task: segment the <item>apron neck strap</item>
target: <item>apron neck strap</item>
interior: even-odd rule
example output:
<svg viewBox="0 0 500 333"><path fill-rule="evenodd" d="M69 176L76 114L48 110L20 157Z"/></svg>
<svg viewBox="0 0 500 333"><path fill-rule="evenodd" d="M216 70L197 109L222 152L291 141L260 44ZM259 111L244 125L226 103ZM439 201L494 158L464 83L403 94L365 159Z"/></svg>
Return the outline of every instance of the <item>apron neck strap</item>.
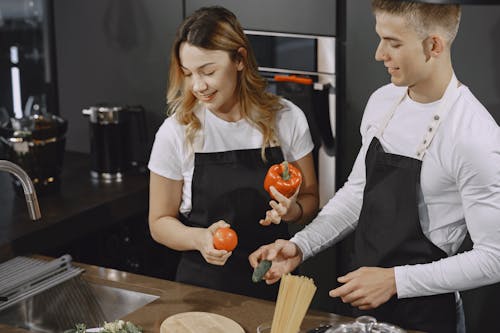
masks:
<svg viewBox="0 0 500 333"><path fill-rule="evenodd" d="M431 123L429 125L423 139L417 148L416 153L417 158L422 160L436 133L439 126L445 117L449 112L453 105L456 101L459 95L459 91L458 87L459 83L454 73L452 73L452 77L449 83L440 103L436 112L432 117Z"/></svg>
<svg viewBox="0 0 500 333"><path fill-rule="evenodd" d="M440 124L456 100L459 94L458 85L458 81L454 73L452 73L452 77L434 114L421 142L417 148L416 153L416 159L422 160ZM381 138L384 130L393 116L397 108L402 103L408 92L406 88L404 93L391 109L385 116L379 129L376 134L376 137Z"/></svg>

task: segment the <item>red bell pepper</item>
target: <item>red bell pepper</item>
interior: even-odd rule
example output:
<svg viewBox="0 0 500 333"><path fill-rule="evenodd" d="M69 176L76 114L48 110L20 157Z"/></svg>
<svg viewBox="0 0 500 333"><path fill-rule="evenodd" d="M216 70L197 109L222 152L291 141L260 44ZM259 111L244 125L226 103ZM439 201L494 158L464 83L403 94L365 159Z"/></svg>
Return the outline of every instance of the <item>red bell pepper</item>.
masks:
<svg viewBox="0 0 500 333"><path fill-rule="evenodd" d="M271 166L268 171L264 181L264 189L270 194L273 199L275 199L270 190L270 186L274 186L279 192L288 198L292 196L300 185L302 181L302 175L299 169L290 164L286 160L280 164L276 164Z"/></svg>

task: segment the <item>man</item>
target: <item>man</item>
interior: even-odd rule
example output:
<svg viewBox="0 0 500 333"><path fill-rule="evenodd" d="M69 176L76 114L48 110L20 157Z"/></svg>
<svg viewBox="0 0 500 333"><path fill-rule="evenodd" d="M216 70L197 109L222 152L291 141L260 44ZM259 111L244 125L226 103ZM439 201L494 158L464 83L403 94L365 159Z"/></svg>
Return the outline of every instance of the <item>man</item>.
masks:
<svg viewBox="0 0 500 333"><path fill-rule="evenodd" d="M383 63L391 77L391 83L374 92L367 104L361 125L363 143L348 180L312 223L288 241L280 240L260 248L248 257L254 268L262 258L272 260L273 265L265 277L267 283L274 283L285 273L292 271L303 261L335 243L355 229L355 236L351 272L338 278L341 286L330 291L330 297L339 297L354 308L354 316L368 314L406 328L438 333L465 331L459 291L500 282L500 130L494 120L466 86L456 80L451 60L451 46L457 32L460 19L460 7L456 5L438 5L389 0L372 0L372 6L376 21L376 31L381 39L374 57ZM472 251L456 254L468 231L474 244Z"/></svg>

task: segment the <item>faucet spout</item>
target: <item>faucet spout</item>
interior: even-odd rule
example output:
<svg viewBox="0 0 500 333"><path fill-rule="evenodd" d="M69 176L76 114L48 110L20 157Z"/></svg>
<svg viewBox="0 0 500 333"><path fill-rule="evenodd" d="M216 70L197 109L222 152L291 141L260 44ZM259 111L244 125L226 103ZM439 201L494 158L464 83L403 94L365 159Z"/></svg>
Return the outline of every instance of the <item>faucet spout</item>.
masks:
<svg viewBox="0 0 500 333"><path fill-rule="evenodd" d="M0 160L0 171L4 171L8 172L18 178L22 185L29 213L31 219L35 221L41 219L41 214L36 193L35 188L30 178L26 172L20 167L16 164L9 161L4 160Z"/></svg>

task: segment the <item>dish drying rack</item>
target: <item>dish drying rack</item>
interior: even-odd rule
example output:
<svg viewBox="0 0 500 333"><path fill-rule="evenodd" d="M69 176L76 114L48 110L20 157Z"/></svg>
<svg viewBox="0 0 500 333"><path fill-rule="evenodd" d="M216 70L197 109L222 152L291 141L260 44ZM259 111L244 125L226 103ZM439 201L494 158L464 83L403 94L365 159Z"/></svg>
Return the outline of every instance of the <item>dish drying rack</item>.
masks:
<svg viewBox="0 0 500 333"><path fill-rule="evenodd" d="M64 282L82 273L85 270L71 265L72 257L66 254L58 258L48 261L26 257L17 257L0 264L0 311L30 297L40 293Z"/></svg>

